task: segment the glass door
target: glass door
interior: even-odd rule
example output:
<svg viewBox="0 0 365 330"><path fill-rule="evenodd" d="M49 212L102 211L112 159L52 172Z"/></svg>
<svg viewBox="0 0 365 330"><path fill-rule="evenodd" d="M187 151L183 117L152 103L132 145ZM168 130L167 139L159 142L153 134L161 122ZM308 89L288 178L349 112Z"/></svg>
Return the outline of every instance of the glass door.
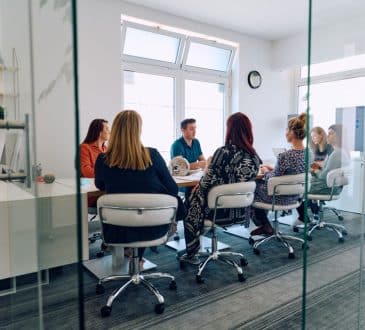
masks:
<svg viewBox="0 0 365 330"><path fill-rule="evenodd" d="M75 164L78 149L76 91L75 87L74 36L75 28L74 23L75 1L13 1L3 0L0 5L0 20L2 35L0 47L2 59L1 68L0 103L5 109L4 121L0 125L0 150L1 154L0 195L0 328L32 328L36 329L83 326L81 295L82 279L79 272L82 256L82 244L88 242L82 239L81 212L81 197L76 188L62 184L62 178L75 181L74 187L78 186L78 174ZM60 321L64 315L70 315L68 324Z"/></svg>

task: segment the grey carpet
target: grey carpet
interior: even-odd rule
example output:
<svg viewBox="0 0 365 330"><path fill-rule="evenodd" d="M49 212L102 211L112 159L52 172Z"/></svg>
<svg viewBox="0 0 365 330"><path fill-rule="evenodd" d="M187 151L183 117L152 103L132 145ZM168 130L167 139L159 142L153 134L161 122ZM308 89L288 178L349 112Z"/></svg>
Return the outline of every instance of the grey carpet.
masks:
<svg viewBox="0 0 365 330"><path fill-rule="evenodd" d="M100 309L105 303L108 296L118 283L107 283L105 295L95 296L95 280L86 270L84 274L85 290L84 298L86 323L86 329L129 329L158 327L165 322L202 306L212 304L222 299L282 276L303 267L301 246L295 245L297 259L288 261L286 250L273 243L264 247L260 256L254 255L246 240L220 233L220 240L232 246L232 250L244 252L250 264L244 271L248 281L239 283L234 269L221 264L210 264L205 274L206 283L202 285L195 284L195 267L190 267L180 270L173 251L165 247L160 247L158 255L148 250L145 257L158 264L158 271L169 272L176 276L178 287L177 293L167 290L168 281L159 280L153 282L165 297L166 309L163 315L155 315L153 310L156 299L141 287L130 289L119 299L114 302L112 314L107 320L100 317ZM78 296L76 270L74 264L52 272L50 284L43 287L44 324L46 328L67 329L78 329ZM38 325L37 321L38 307L36 289L29 289L13 295L0 298L0 328L5 329L36 329ZM359 244L360 217L352 214L345 214L345 222L349 232L344 244L338 244L335 235L327 231L316 231L308 253L308 263L314 263L353 248ZM274 310L282 316L274 322L281 329L294 329L300 325L301 315L298 301L286 301ZM333 311L335 307L339 308L339 304L326 308L326 304L321 305L322 311L313 303L313 307L309 307L308 312L317 322L325 312ZM235 325L244 328L252 322L253 328L262 329L269 326L267 318L263 315L249 322ZM348 322L353 322L356 313L353 308L349 308ZM280 314L280 309L291 311L287 304L291 304L292 312ZM344 290L351 296L351 287L344 286ZM97 250L97 242L92 247L93 255ZM187 326L195 327L187 321ZM334 298L327 298L334 302ZM243 302L242 308L246 308Z"/></svg>

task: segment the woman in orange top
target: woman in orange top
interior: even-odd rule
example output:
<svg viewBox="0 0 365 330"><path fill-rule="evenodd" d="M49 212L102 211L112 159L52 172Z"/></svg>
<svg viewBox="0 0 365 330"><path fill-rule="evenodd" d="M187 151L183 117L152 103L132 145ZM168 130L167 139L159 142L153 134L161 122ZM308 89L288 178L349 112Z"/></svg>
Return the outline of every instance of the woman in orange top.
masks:
<svg viewBox="0 0 365 330"><path fill-rule="evenodd" d="M80 146L80 161L81 177L94 178L94 168L95 162L99 154L106 152L106 141L108 141L110 134L110 129L109 125L107 121L103 119L95 119L90 123L86 137ZM88 207L95 207L98 196L88 196Z"/></svg>
<svg viewBox="0 0 365 330"><path fill-rule="evenodd" d="M109 138L110 134L110 128L107 121L103 119L94 119L90 124L86 137L80 146L80 158L81 176L88 178L94 178L94 168L95 162L99 154L106 152L106 142Z"/></svg>

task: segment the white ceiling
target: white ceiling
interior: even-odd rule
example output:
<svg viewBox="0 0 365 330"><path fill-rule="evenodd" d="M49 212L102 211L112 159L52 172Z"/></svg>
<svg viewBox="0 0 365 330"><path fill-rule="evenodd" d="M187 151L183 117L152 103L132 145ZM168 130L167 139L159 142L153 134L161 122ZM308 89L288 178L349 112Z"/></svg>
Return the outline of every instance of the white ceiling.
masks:
<svg viewBox="0 0 365 330"><path fill-rule="evenodd" d="M151 8L167 13L224 28L269 40L275 40L306 31L308 26L308 0L124 0L130 3L136 4ZM349 20L356 17L364 16L365 12L365 0L313 0L312 19L313 27L332 25L342 21Z"/></svg>

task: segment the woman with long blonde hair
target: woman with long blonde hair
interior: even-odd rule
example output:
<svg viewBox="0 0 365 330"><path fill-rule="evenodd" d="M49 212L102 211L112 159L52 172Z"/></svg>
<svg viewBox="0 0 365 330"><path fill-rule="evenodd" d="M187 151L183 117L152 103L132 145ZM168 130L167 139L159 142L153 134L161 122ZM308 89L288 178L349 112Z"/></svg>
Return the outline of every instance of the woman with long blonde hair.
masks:
<svg viewBox="0 0 365 330"><path fill-rule="evenodd" d="M325 131L322 127L316 126L311 129L310 134L309 146L313 153L315 162L323 162L333 151L333 147L327 141L327 135Z"/></svg>
<svg viewBox="0 0 365 330"><path fill-rule="evenodd" d="M120 193L156 193L172 195L178 198L178 187L169 172L165 162L157 149L144 147L141 141L142 119L140 115L134 110L127 110L119 112L113 122L107 151L99 155L95 165L95 184L98 189L105 190L107 194ZM150 227L142 228L126 227L122 229L108 228L103 228L104 234L120 237L125 242L132 241L136 239L142 240L145 239L151 240L155 236L160 238L160 233L166 230L164 225L154 233ZM180 208L184 206L178 199ZM178 215L184 211L179 209Z"/></svg>

